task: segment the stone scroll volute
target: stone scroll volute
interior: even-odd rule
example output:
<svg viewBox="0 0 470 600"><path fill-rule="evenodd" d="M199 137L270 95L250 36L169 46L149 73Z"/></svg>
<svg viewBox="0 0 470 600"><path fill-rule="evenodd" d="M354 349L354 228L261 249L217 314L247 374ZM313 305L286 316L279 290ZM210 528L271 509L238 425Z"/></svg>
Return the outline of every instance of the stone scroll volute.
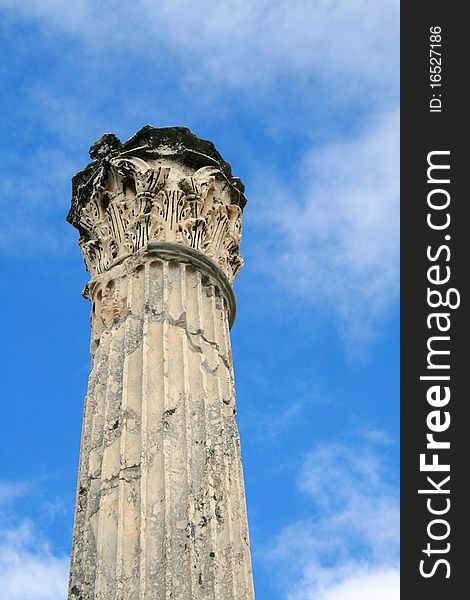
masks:
<svg viewBox="0 0 470 600"><path fill-rule="evenodd" d="M242 230L242 209L246 202L241 181L231 175L231 171L210 142L199 139L186 128L155 128L147 126L123 144L112 134L106 134L90 150L90 154L95 160L74 178L72 208L67 218L80 232L79 242L88 271L93 276L103 273L129 256L142 250L152 241L177 243L200 251L215 263L232 283L244 263L238 251Z"/></svg>

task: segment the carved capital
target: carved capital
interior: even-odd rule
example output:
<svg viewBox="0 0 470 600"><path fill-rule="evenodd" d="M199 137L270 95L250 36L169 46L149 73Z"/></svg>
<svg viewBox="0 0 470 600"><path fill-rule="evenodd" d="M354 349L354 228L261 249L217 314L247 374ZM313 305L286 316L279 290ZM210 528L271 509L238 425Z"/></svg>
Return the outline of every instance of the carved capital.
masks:
<svg viewBox="0 0 470 600"><path fill-rule="evenodd" d="M80 232L79 242L88 271L94 276L102 273L127 257L146 247L149 242L167 242L179 244L199 251L215 262L232 283L243 264L239 251L242 225L242 210L246 202L243 185L239 179L232 177L230 166L225 162L212 144L198 138L187 128L176 127L156 129L150 126L146 126L123 145L114 134L106 134L90 148L90 154L95 160L73 178L72 207L67 218Z"/></svg>

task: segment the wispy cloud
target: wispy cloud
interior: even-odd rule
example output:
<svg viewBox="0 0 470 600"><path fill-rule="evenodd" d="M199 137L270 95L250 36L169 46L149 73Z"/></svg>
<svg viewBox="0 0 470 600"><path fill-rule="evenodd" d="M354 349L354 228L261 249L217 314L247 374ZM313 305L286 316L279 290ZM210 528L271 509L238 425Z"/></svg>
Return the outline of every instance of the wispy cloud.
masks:
<svg viewBox="0 0 470 600"><path fill-rule="evenodd" d="M160 51L170 49L175 56L184 59L188 78L197 79L209 75L230 84L243 87L264 84L281 73L292 73L299 76L315 71L328 79L344 78L345 74L353 72L355 79L343 84L357 88L360 80L367 80L371 86L389 88L397 82L396 60L397 56L398 0L383 0L379 3L372 0L339 1L319 0L301 0L293 3L286 0L239 0L229 3L207 0L195 3L188 0L170 1L137 0L130 4L117 1L105 5L88 0L80 0L72 6L66 0L24 1L1 0L0 4L14 17L38 20L46 26L75 36L96 50L115 48L158 55Z"/></svg>
<svg viewBox="0 0 470 600"><path fill-rule="evenodd" d="M279 441L281 435L287 431L301 416L306 404L305 399L300 399L289 404L281 409L271 408L269 411L253 409L246 419L247 423L246 428L254 428L255 434L259 441L273 443Z"/></svg>
<svg viewBox="0 0 470 600"><path fill-rule="evenodd" d="M358 564L353 563L335 573L332 581L328 578L319 585L307 583L304 587L288 594L288 600L378 600L399 600L400 595L399 576L398 568L365 568ZM311 580L315 581L318 575L314 575Z"/></svg>
<svg viewBox="0 0 470 600"><path fill-rule="evenodd" d="M18 498L21 497L30 490L30 484L25 482L18 482L14 481L0 480L0 509L4 505L6 505Z"/></svg>
<svg viewBox="0 0 470 600"><path fill-rule="evenodd" d="M26 482L0 481L0 587L2 600L64 600L66 595L69 561L69 556L60 556L55 553L50 545L39 532L33 521L25 517L21 511L17 511L14 501L28 496L32 490L32 486Z"/></svg>
<svg viewBox="0 0 470 600"><path fill-rule="evenodd" d="M0 529L0 580L2 599L7 600L64 600L66 595L69 561L69 557L59 557L54 555L48 543L41 539L37 534L32 523L24 521L15 529Z"/></svg>
<svg viewBox="0 0 470 600"><path fill-rule="evenodd" d="M258 250L257 267L270 275L293 294L309 302L336 312L347 335L355 340L366 339L371 335L374 324L397 298L399 265L399 138L399 118L397 110L381 116L371 127L358 137L311 150L305 155L295 181L290 185L273 178L259 186L258 201L265 208L258 213L258 223L273 227L275 235Z"/></svg>
<svg viewBox="0 0 470 600"><path fill-rule="evenodd" d="M375 600L379 597L394 600L398 600L398 567L399 517L397 488L387 481L386 465L377 448L370 444L358 442L352 444L325 444L318 447L307 456L300 472L298 486L311 499L311 516L290 524L278 536L274 545L265 554L265 560L283 574L286 599L294 600Z"/></svg>
<svg viewBox="0 0 470 600"><path fill-rule="evenodd" d="M68 244L63 243L63 221L68 207L70 192L70 177L76 167L63 149L33 148L28 155L27 166L10 157L4 159L5 173L0 183L1 208L0 217L0 251L7 253L18 253L26 257L46 251L63 253ZM11 168L6 168L9 161Z"/></svg>

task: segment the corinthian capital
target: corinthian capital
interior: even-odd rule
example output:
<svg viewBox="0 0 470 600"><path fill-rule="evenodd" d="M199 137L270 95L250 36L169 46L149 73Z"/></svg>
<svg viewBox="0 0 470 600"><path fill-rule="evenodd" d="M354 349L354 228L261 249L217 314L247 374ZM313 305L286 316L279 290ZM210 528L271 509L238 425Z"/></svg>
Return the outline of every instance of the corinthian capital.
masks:
<svg viewBox="0 0 470 600"><path fill-rule="evenodd" d="M232 282L243 264L239 251L241 236L242 210L246 202L243 183L237 178L232 177L230 166L224 161L211 142L199 139L189 129L182 127L155 128L147 125L123 144L112 134L106 134L90 148L91 163L73 178L73 191L72 206L67 218L80 232L79 242L87 268L92 276L103 273L129 256L145 249L149 242L172 242L198 250L214 262Z"/></svg>

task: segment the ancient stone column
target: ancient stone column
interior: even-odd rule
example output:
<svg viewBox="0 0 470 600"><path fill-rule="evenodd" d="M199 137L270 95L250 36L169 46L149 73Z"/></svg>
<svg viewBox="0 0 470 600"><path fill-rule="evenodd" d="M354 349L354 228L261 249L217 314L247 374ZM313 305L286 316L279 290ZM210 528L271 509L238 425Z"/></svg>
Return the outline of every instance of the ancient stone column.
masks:
<svg viewBox="0 0 470 600"><path fill-rule="evenodd" d="M235 398L229 330L236 314L232 283L243 263L239 254L244 188L212 144L198 138L185 127L156 128L146 126L124 144L108 133L89 149L93 161L73 178L73 200L68 219L80 232L79 242L91 279L83 293L91 300L91 369L84 413L69 590L69 599L122 600L250 600L254 598L239 438L235 417Z"/></svg>

